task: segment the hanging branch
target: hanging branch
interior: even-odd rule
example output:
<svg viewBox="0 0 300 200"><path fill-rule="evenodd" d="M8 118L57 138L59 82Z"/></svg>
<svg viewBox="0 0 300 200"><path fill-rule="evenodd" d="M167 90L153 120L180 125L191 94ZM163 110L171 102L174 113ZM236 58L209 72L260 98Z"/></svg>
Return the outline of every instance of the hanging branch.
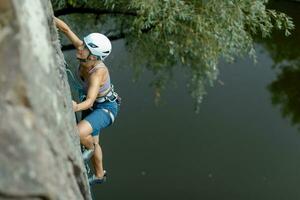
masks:
<svg viewBox="0 0 300 200"><path fill-rule="evenodd" d="M107 37L111 40L109 41L115 41L120 39L125 38L125 33L121 32L123 33L120 33L116 35L111 36ZM76 49L75 48L72 44L68 44L66 45L62 45L61 50L64 51Z"/></svg>
<svg viewBox="0 0 300 200"><path fill-rule="evenodd" d="M54 11L54 14L56 17L64 15L73 14L75 13L80 14L94 14L99 15L106 14L119 15L136 16L137 16L137 13L134 11L130 11L114 10L110 10L98 8L79 7L78 7L68 7L64 8Z"/></svg>

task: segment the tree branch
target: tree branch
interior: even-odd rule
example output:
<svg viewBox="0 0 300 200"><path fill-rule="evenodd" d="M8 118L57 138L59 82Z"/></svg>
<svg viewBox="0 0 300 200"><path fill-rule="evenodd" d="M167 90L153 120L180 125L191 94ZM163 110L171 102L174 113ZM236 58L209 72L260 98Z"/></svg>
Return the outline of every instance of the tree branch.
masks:
<svg viewBox="0 0 300 200"><path fill-rule="evenodd" d="M122 33L115 35L107 37L111 40L109 41L115 41L120 39L125 38L125 34L123 33ZM74 45L70 44L66 44L68 45L62 45L61 49L62 51L66 51L75 49Z"/></svg>
<svg viewBox="0 0 300 200"><path fill-rule="evenodd" d="M77 7L76 7L68 7L64 8L54 11L54 15L58 17L59 16L71 14L75 13L82 14L98 14L96 15L103 14L122 15L137 16L137 13L134 11L130 11L114 10L110 10L98 8Z"/></svg>

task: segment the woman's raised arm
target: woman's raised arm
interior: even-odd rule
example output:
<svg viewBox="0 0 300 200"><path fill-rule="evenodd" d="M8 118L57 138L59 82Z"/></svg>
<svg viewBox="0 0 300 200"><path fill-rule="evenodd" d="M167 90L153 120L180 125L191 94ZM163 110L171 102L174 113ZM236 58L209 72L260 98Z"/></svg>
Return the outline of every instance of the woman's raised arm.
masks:
<svg viewBox="0 0 300 200"><path fill-rule="evenodd" d="M83 41L79 39L79 38L70 28L65 22L56 17L54 17L54 21L57 28L65 34L76 48L77 48L83 44Z"/></svg>

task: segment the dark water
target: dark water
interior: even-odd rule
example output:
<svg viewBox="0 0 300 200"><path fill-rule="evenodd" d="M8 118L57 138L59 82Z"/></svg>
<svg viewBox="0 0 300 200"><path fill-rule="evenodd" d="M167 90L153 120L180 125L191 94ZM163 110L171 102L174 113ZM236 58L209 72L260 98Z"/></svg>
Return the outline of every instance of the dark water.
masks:
<svg viewBox="0 0 300 200"><path fill-rule="evenodd" d="M127 53L123 41L119 40L113 43L114 52L106 64L111 67L112 80L123 98L123 103L120 115L113 126L104 131L100 138L104 154L104 164L109 174L108 182L103 185L93 187L94 199L115 200L123 199L138 200L168 199L177 200L222 200L300 200L300 136L297 125L292 125L290 117L283 117L280 107L273 105L271 100L272 94L268 88L271 83L277 80L281 70L273 67L274 62L271 56L272 52L268 51L264 42L256 43L258 62L255 66L249 58L241 58L232 64L221 62L219 79L213 88L208 88L208 93L202 104L198 115L193 112L193 102L186 89L186 79L178 68L175 78L176 84L170 84L163 95L160 106L155 106L153 99L153 90L149 85L151 74L147 72L143 73L137 84L132 82L132 71L127 61ZM295 16L296 26L300 24L300 3L279 3L274 5ZM294 41L293 46L290 50L300 49L299 38L299 34L295 34L290 40ZM75 52L68 51L66 60L71 60L70 54ZM278 41L272 41L284 43L288 42L283 37ZM288 57L285 62L289 62Z"/></svg>

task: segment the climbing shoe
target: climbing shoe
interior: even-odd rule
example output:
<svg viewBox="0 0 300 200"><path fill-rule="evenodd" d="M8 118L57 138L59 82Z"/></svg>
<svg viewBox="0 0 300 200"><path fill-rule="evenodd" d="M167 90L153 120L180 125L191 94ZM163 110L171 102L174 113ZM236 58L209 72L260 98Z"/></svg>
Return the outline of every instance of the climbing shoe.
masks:
<svg viewBox="0 0 300 200"><path fill-rule="evenodd" d="M88 179L89 181L90 186L94 185L95 184L101 184L105 182L107 177L107 174L105 170L104 169L104 174L102 178L99 178L94 175L94 174Z"/></svg>

